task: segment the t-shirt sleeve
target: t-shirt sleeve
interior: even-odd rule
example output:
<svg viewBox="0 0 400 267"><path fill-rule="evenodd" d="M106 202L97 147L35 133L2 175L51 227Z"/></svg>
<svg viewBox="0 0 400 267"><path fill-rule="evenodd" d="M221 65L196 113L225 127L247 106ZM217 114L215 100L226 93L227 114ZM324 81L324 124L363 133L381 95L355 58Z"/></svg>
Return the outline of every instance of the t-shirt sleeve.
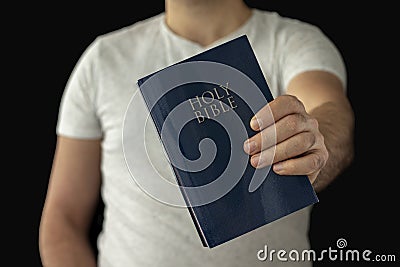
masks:
<svg viewBox="0 0 400 267"><path fill-rule="evenodd" d="M339 78L343 85L344 90L346 90L346 68L342 57L336 46L334 44L320 29L313 25L306 23L296 23L288 30L283 40L282 49L281 68L281 84L285 92L291 79L302 72L314 70L321 70L333 73Z"/></svg>
<svg viewBox="0 0 400 267"><path fill-rule="evenodd" d="M96 113L96 105L95 101L97 88L94 76L94 72L96 71L96 53L97 46L95 41L85 50L72 72L69 78L63 93L60 105L56 130L57 135L82 139L96 139L101 138L102 134L101 125L98 117Z"/></svg>

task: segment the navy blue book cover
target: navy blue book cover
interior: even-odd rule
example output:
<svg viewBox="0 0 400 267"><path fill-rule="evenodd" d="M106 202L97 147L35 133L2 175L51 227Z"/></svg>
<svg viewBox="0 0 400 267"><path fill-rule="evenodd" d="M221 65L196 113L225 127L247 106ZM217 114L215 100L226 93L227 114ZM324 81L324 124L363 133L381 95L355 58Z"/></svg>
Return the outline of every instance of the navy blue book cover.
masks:
<svg viewBox="0 0 400 267"><path fill-rule="evenodd" d="M168 156L178 184L185 187L181 190L203 245L210 248L217 246L303 208L316 203L318 199L307 176L282 176L277 174L270 168L260 172L250 165L250 157L243 152L243 141L257 133L250 128L249 123L254 114L266 103L272 101L273 97L247 37L243 35L137 80L138 85ZM204 190L191 191L187 188L199 188ZM200 166L205 162L209 162L208 166ZM206 185L214 185L205 190ZM241 88L247 84L255 85ZM201 144L206 138L208 143ZM225 182L217 181L222 178ZM254 175L258 171L258 178ZM251 103L251 98L256 100Z"/></svg>

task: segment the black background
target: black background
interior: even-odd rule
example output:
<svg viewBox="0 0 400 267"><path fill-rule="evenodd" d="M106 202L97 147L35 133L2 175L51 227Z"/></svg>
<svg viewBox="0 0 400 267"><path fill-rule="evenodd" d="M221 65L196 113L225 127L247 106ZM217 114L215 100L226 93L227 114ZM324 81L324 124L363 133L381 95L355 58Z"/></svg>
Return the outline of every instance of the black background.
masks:
<svg viewBox="0 0 400 267"><path fill-rule="evenodd" d="M320 201L312 212L310 235L311 245L316 250L326 249L330 246L335 248L337 238L346 238L349 248L362 250L369 249L375 254L396 254L397 263L400 259L397 246L399 221L395 217L398 212L398 192L395 182L399 177L397 169L398 147L396 143L398 118L398 105L395 93L398 89L395 72L397 68L391 64L397 54L393 44L397 32L394 28L396 15L390 12L394 9L381 3L356 5L352 6L334 1L246 1L250 6L276 11L283 15L306 21L318 25L336 45L344 57L348 72L348 95L356 115L356 128L355 137L356 151L354 163L324 191L319 194ZM164 11L164 1L147 1L148 5L142 3L123 5L100 5L83 6L70 3L60 3L55 6L27 6L14 8L5 26L2 56L11 59L6 66L10 75L5 75L10 81L4 90L12 93L10 97L3 94L2 107L12 104L3 114L5 129L4 148L10 148L2 153L7 157L4 180L13 184L3 186L3 227L7 255L12 255L10 266L41 266L38 250L38 228L52 162L56 139L55 132L59 104L64 87L73 68L82 53L95 37ZM333 266L339 263L326 261L316 262L314 266ZM377 262L366 265L375 266L387 266ZM342 265L352 266L356 263L342 263Z"/></svg>

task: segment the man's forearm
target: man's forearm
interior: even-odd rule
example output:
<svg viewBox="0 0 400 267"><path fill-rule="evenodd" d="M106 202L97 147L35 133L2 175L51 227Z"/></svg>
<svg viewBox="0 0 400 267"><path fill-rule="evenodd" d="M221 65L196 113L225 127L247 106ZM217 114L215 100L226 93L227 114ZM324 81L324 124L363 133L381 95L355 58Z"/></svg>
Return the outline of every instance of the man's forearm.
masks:
<svg viewBox="0 0 400 267"><path fill-rule="evenodd" d="M42 221L40 232L40 252L42 263L44 267L65 267L63 266L74 267L82 266L89 267L95 267L96 265L94 254L90 246L88 239L85 234L78 230L67 220L53 216L53 218L47 218Z"/></svg>
<svg viewBox="0 0 400 267"><path fill-rule="evenodd" d="M354 118L352 110L349 105L345 104L341 105L340 106L332 102L328 102L312 110L310 114L318 120L320 132L323 134L326 147L329 152L329 156L328 160L313 184L314 187L317 192L323 190L327 186L346 168L347 168L353 159L354 153L354 143L353 139L354 125Z"/></svg>

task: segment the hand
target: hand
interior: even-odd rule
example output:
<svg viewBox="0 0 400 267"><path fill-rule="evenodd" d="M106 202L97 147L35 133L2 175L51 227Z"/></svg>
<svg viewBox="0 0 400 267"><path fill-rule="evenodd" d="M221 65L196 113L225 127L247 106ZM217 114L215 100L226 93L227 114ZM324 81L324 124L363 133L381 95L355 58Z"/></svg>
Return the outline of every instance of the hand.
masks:
<svg viewBox="0 0 400 267"><path fill-rule="evenodd" d="M307 113L302 102L294 96L288 95L283 95L278 97L263 108L254 116L250 123L252 129L259 132L244 142L244 149L247 154L252 155L250 161L252 166L256 168L262 168L267 166L273 164L273 169L276 173L284 175L307 175L312 183L315 181L319 173L326 163L328 158L328 152L324 142L324 137L320 132L318 126L318 121ZM276 128L276 141L274 138L274 123ZM275 140L277 145L274 150Z"/></svg>

